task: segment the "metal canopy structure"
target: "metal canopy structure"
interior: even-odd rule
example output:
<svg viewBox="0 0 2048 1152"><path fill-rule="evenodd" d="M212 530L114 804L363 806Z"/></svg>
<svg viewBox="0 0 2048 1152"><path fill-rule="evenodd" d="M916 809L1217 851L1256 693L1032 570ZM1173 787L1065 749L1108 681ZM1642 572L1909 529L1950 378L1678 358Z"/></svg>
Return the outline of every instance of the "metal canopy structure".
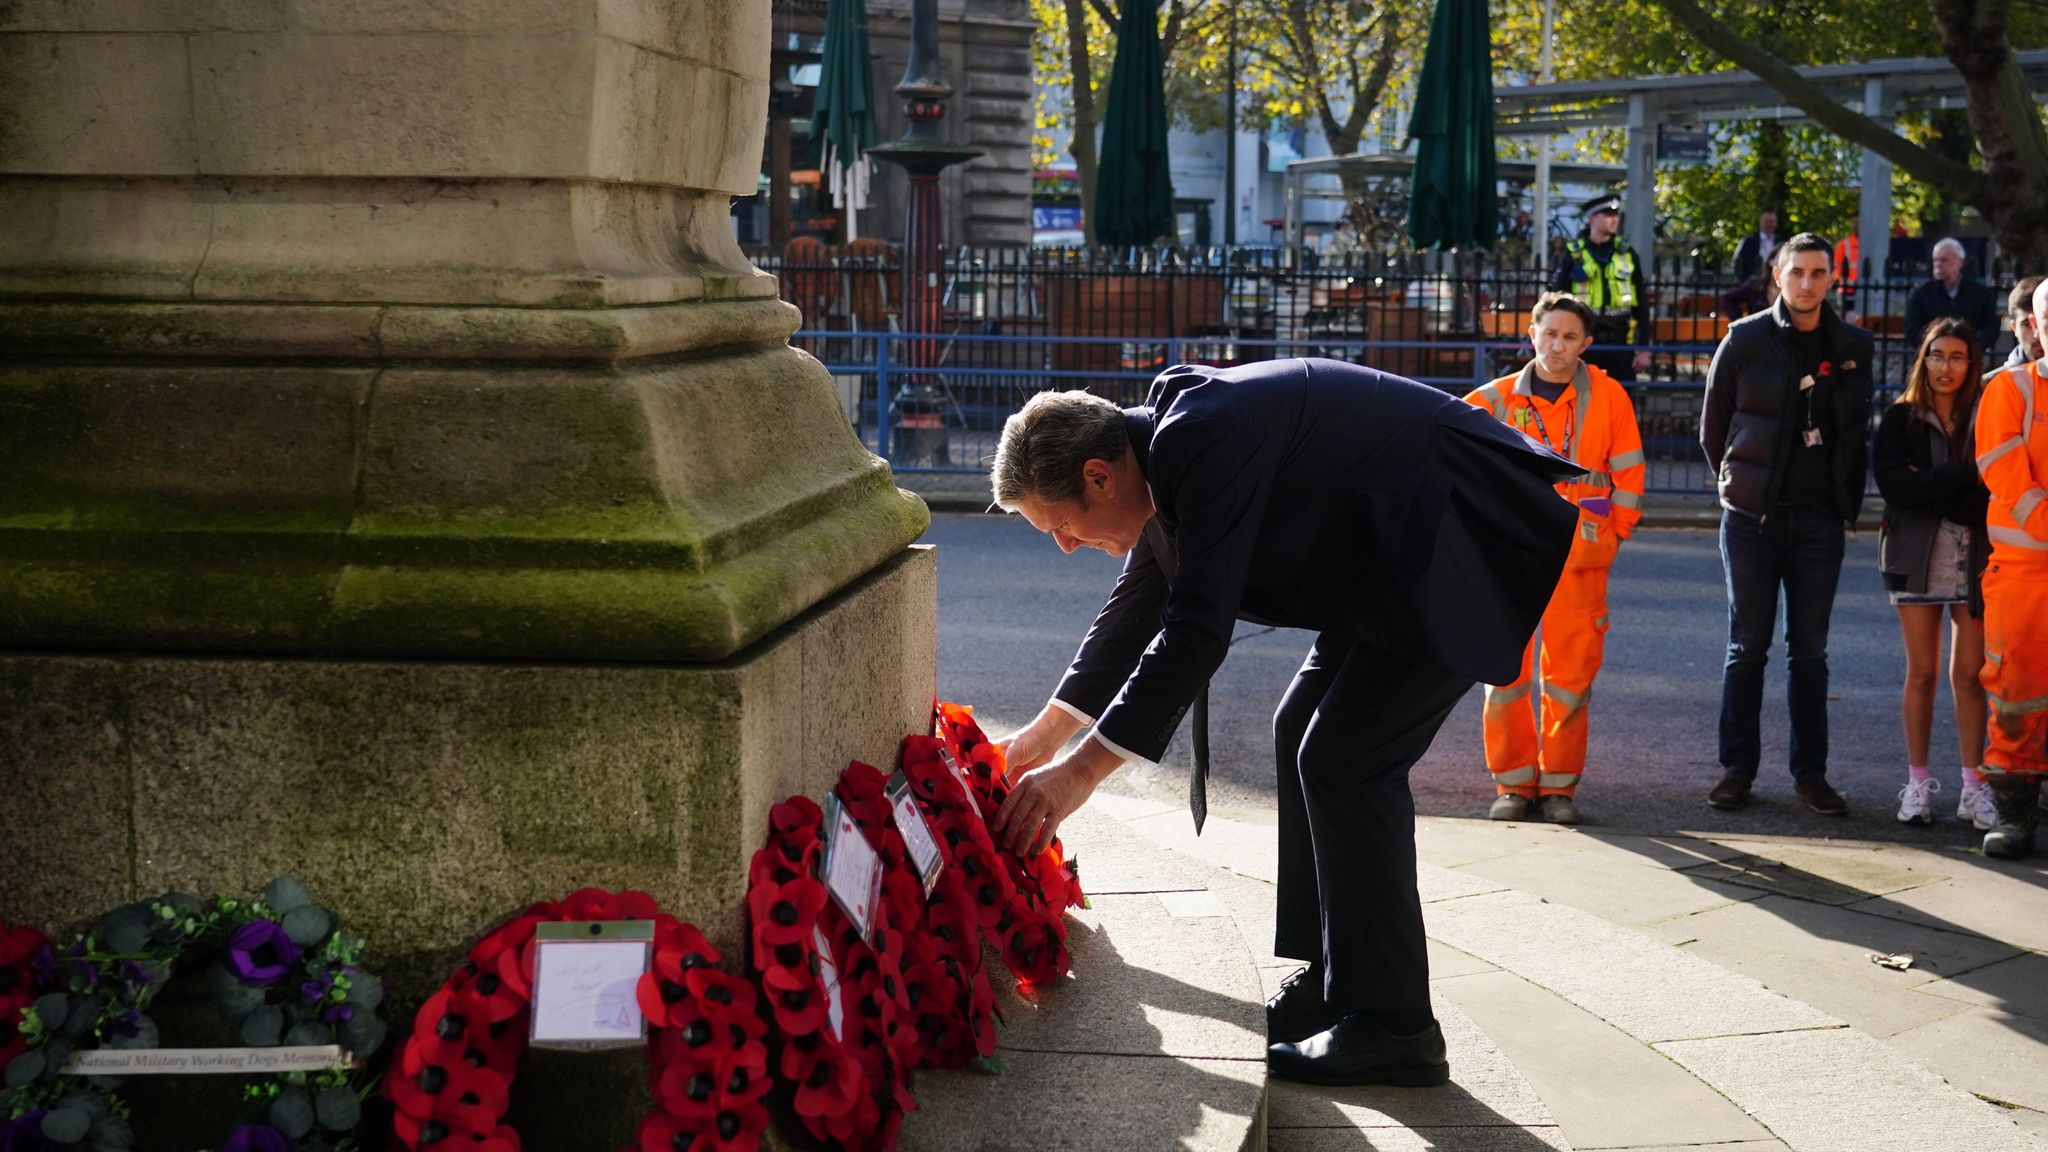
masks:
<svg viewBox="0 0 2048 1152"><path fill-rule="evenodd" d="M1406 179L1414 172L1415 156L1406 152L1317 157L1293 161L1286 164L1284 196L1288 245L1298 247L1303 243L1302 203L1310 199L1344 199L1343 192L1314 190L1305 186L1308 177L1323 176ZM1564 182L1607 186L1619 182L1626 174L1626 166L1600 163L1552 162L1553 189ZM1525 160L1498 160L1495 167L1498 179L1513 183L1534 183L1536 164Z"/></svg>
<svg viewBox="0 0 2048 1152"><path fill-rule="evenodd" d="M1495 99L1496 131L1502 136L1545 137L1598 128L1624 127L1627 131L1624 237L1640 252L1649 253L1654 239L1655 217L1639 199L1653 188L1658 131L1663 125L1698 125L1734 120L1772 120L1809 124L1810 118L1754 74L1743 69L1709 73L1496 87ZM1898 114L1965 106L1963 79L1946 58L1913 58L1797 68L1797 72L1831 97L1888 126ZM1888 252L1891 220L1891 163L1866 150L1861 164L1859 227L1863 256L1875 267L1883 267ZM2014 52L2029 91L2048 96L2048 49Z"/></svg>

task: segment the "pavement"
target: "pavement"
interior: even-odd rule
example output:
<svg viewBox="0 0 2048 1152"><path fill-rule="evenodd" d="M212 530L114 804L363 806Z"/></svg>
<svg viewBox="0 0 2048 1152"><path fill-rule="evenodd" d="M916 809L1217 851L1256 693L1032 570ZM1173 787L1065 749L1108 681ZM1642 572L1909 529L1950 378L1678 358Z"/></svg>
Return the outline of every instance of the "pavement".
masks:
<svg viewBox="0 0 2048 1152"><path fill-rule="evenodd" d="M1002 1029L1004 1060L1059 1089L1037 1104L944 1077L919 1079L928 1109L905 1127L905 1148L1437 1149L1461 1152L1710 1148L1722 1152L2048 1151L2048 863L1985 861L1972 831L1949 818L1926 830L1896 825L1898 636L1875 579L1872 533L1852 540L1835 618L1832 776L1852 797L1849 819L1820 818L1789 802L1787 781L1766 767L1758 806L1734 815L1705 808L1724 613L1712 533L1650 530L1624 549L1583 805L1596 822L1575 828L1476 820L1491 792L1477 766L1477 707L1460 707L1415 775L1419 858L1437 1011L1451 1045L1452 1084L1440 1089L1310 1089L1262 1078L1257 1002L1295 966L1270 954L1274 839L1266 717L1308 637L1244 629L1215 685L1218 770L1207 827L1198 839L1184 808L1186 751L1177 745L1158 766L1120 770L1063 832L1097 905L1077 920L1074 979L1032 995L1089 1023ZM1115 573L1115 560L1062 556L1012 519L941 515L928 539L941 545L941 696L973 705L997 734L1035 713ZM1782 756L1782 716L1766 714L1767 754ZM1099 1094L1113 1107L1078 1109L1072 1100ZM1098 1114L1120 1118L1114 1131L1089 1127Z"/></svg>

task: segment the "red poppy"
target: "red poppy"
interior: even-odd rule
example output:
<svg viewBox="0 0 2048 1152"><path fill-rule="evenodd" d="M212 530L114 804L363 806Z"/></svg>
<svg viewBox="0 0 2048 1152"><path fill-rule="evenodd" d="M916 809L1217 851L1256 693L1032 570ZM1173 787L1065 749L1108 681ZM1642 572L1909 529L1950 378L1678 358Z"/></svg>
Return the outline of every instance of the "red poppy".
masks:
<svg viewBox="0 0 2048 1152"><path fill-rule="evenodd" d="M28 925L9 926L5 921L0 921L0 968L14 968L26 973L34 954L49 941L40 930Z"/></svg>
<svg viewBox="0 0 2048 1152"><path fill-rule="evenodd" d="M765 952L783 944L804 942L826 905L828 893L823 884L806 875L787 882L756 885L748 891L748 903L755 946L755 967L766 967L768 959Z"/></svg>
<svg viewBox="0 0 2048 1152"><path fill-rule="evenodd" d="M413 1043L407 1045L400 1059L401 1075L416 1076L426 1064L446 1064L461 1060L470 1049L490 1043L484 1006L469 992L473 977L459 976L430 996L416 1013Z"/></svg>
<svg viewBox="0 0 2048 1152"><path fill-rule="evenodd" d="M510 1127L502 1124L488 1136L481 1136L472 1147L471 1152L522 1152L521 1140L516 1131Z"/></svg>
<svg viewBox="0 0 2048 1152"><path fill-rule="evenodd" d="M805 829L815 832L822 823L823 813L819 805L805 796L797 795L773 806L770 811L770 826L776 832L785 835Z"/></svg>
<svg viewBox="0 0 2048 1152"><path fill-rule="evenodd" d="M810 987L782 990L772 996L770 1002L776 1026L783 1035L789 1037L800 1037L816 1032L824 1026L829 1015L824 990L813 980Z"/></svg>

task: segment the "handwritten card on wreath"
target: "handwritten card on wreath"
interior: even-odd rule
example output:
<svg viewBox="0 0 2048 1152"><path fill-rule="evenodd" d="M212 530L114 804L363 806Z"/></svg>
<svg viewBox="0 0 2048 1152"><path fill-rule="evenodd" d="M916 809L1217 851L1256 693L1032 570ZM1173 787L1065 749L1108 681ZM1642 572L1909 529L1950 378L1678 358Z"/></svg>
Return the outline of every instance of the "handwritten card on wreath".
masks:
<svg viewBox="0 0 2048 1152"><path fill-rule="evenodd" d="M939 848L924 818L908 779L899 773L890 782L887 791L896 824L927 895L934 890L943 866L943 859Z"/></svg>
<svg viewBox="0 0 2048 1152"><path fill-rule="evenodd" d="M825 814L828 837L822 863L827 889L866 942L873 944L876 912L882 883L882 861L875 849L836 795L828 795Z"/></svg>
<svg viewBox="0 0 2048 1152"><path fill-rule="evenodd" d="M949 749L942 746L938 750L939 758L960 785L963 791L985 818L988 814L983 811L980 798L966 772Z"/></svg>
<svg viewBox="0 0 2048 1152"><path fill-rule="evenodd" d="M567 922L538 926L552 931L536 934L531 1041L534 1045L585 1048L644 1043L647 1026L635 994L640 978L647 971L651 950L651 921L590 922Z"/></svg>

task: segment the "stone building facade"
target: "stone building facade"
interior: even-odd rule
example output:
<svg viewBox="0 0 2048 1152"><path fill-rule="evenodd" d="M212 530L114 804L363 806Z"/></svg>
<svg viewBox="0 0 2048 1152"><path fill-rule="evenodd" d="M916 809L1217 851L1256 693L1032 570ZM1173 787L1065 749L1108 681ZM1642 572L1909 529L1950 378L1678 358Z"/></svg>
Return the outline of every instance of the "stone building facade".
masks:
<svg viewBox="0 0 2048 1152"><path fill-rule="evenodd" d="M1030 243L1031 234L1031 144L1034 100L1031 43L1036 28L1026 0L939 0L939 40L948 80L956 91L944 126L946 140L978 147L984 155L944 174L946 243L950 244L999 245ZM891 90L903 75L909 48L910 0L868 0L867 7L876 103L879 111L878 142L898 138L904 130L902 110ZM868 209L860 216L860 234L900 241L907 181L899 169L877 164ZM776 0L774 15L777 48L814 40L824 34L827 0Z"/></svg>

